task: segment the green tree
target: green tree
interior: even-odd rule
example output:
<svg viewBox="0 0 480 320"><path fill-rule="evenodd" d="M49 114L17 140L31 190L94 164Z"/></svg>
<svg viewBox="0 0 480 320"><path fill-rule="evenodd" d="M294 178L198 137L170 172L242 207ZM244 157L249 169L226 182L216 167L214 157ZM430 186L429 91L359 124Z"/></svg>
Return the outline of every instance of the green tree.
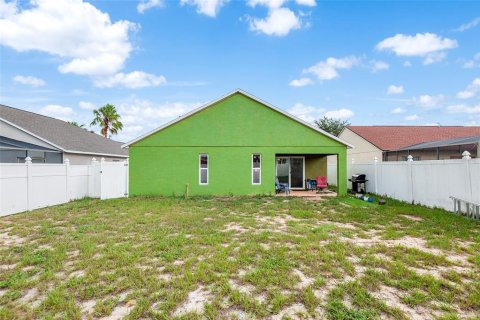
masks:
<svg viewBox="0 0 480 320"><path fill-rule="evenodd" d="M79 124L78 122L74 121L68 121L68 123L75 126L80 128L84 128L86 126L83 124Z"/></svg>
<svg viewBox="0 0 480 320"><path fill-rule="evenodd" d="M338 119L330 118L324 116L324 117L318 120L315 120L315 124L321 129L335 136L338 136L342 131L344 127L350 125L350 123L346 120L342 120Z"/></svg>
<svg viewBox="0 0 480 320"><path fill-rule="evenodd" d="M123 125L121 121L120 122L121 117L118 113L114 105L110 104L106 104L98 109L93 111L94 116L94 120L91 122L91 126L98 125L101 127L101 133L104 137L108 138L110 136L117 134L121 129L122 131Z"/></svg>

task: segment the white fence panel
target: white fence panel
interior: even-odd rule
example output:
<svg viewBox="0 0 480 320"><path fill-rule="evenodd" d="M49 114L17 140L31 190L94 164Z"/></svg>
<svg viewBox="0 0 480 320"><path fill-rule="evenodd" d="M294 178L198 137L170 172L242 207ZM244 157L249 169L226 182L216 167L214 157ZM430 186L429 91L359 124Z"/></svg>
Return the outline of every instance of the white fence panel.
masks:
<svg viewBox="0 0 480 320"><path fill-rule="evenodd" d="M31 210L48 206L60 204L68 201L66 192L67 188L67 184L66 165L60 164L51 164L35 165L32 164L28 166L30 171L28 184L29 194L29 210Z"/></svg>
<svg viewBox="0 0 480 320"><path fill-rule="evenodd" d="M352 174L365 174L368 181L366 185L367 192L386 196L403 201L418 203L432 207L440 207L453 212L454 207L452 197L480 205L480 159L466 159L419 161L376 162L366 163L357 163L349 164L347 170L349 179ZM329 182L336 181L332 178L336 175L336 164L328 164Z"/></svg>
<svg viewBox="0 0 480 320"><path fill-rule="evenodd" d="M337 165L335 164L327 164L327 178L328 184L337 185Z"/></svg>
<svg viewBox="0 0 480 320"><path fill-rule="evenodd" d="M27 179L27 168L25 164L4 164L0 166L0 216L28 210Z"/></svg>
<svg viewBox="0 0 480 320"><path fill-rule="evenodd" d="M476 158L478 159L473 159L469 161L470 167L470 182L472 186L471 189L471 193L472 202L480 204L480 158Z"/></svg>
<svg viewBox="0 0 480 320"><path fill-rule="evenodd" d="M29 161L24 164L0 164L0 216L6 215L63 203L89 196L103 199L123 197L128 194L128 162L97 162L94 158L91 165L70 165L67 158L64 164L33 164Z"/></svg>
<svg viewBox="0 0 480 320"><path fill-rule="evenodd" d="M409 168L409 164L406 162L380 162L376 164L377 168L377 174L376 178L377 184L376 193L404 201L411 201L411 193L409 190L409 182L411 178ZM369 178L371 182L369 185L372 189L368 192L375 192L375 174L373 171Z"/></svg>
<svg viewBox="0 0 480 320"><path fill-rule="evenodd" d="M90 196L89 187L89 183L91 179L90 174L89 165L73 165L69 167L68 194L68 199L79 199Z"/></svg>

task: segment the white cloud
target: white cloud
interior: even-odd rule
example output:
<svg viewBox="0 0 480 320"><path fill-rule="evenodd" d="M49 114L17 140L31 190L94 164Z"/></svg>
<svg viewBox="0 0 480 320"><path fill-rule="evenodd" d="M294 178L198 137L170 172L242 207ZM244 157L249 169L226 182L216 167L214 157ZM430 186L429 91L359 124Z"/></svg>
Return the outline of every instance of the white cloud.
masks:
<svg viewBox="0 0 480 320"><path fill-rule="evenodd" d="M17 6L16 1L6 2L4 0L0 0L0 18L8 17L9 16L14 15L17 11Z"/></svg>
<svg viewBox="0 0 480 320"><path fill-rule="evenodd" d="M296 79L292 80L289 84L290 86L297 87L304 87L302 86L312 85L313 83L312 79L306 77L302 77L304 78Z"/></svg>
<svg viewBox="0 0 480 320"><path fill-rule="evenodd" d="M419 120L419 116L416 114L412 115L410 115L405 117L404 119L407 121L414 121Z"/></svg>
<svg viewBox="0 0 480 320"><path fill-rule="evenodd" d="M158 76L146 73L142 71L134 71L129 73L125 73L121 72L110 76L98 78L94 80L94 85L101 88L109 88L117 86L122 86L133 89L138 88L158 86L162 85L166 83L166 78L163 76Z"/></svg>
<svg viewBox="0 0 480 320"><path fill-rule="evenodd" d="M450 113L456 113L475 114L480 114L480 105L474 106L469 106L461 104L459 105L455 105L449 106L447 107L447 111Z"/></svg>
<svg viewBox="0 0 480 320"><path fill-rule="evenodd" d="M260 6L264 6L268 8L273 9L282 7L286 0L248 0L247 3L249 6L254 7L258 5Z"/></svg>
<svg viewBox="0 0 480 320"><path fill-rule="evenodd" d="M181 5L191 5L196 7L198 13L206 15L210 17L216 17L220 9L228 0L180 0Z"/></svg>
<svg viewBox="0 0 480 320"><path fill-rule="evenodd" d="M413 102L417 105L424 108L432 108L436 107L442 103L444 101L445 97L442 95L438 95L434 96L430 95L421 95L421 96L413 98Z"/></svg>
<svg viewBox="0 0 480 320"><path fill-rule="evenodd" d="M347 56L349 57L339 58L330 57L323 61L321 61L314 65L304 70L303 73L309 73L313 74L317 76L319 80L331 80L335 78L339 77L338 69L342 69L347 70L360 63L360 59L354 56Z"/></svg>
<svg viewBox="0 0 480 320"><path fill-rule="evenodd" d="M16 83L27 85L29 85L33 87L40 87L45 85L46 84L44 80L36 77L30 76L26 76L18 75L13 78L13 81Z"/></svg>
<svg viewBox="0 0 480 320"><path fill-rule="evenodd" d="M295 2L299 5L309 6L312 7L316 6L316 0L295 0Z"/></svg>
<svg viewBox="0 0 480 320"><path fill-rule="evenodd" d="M471 68L480 67L480 52L473 57L473 59L467 61L463 64L463 68Z"/></svg>
<svg viewBox="0 0 480 320"><path fill-rule="evenodd" d="M138 3L137 8L137 10L139 13L143 13L148 10L157 7L162 7L163 5L163 0L142 0Z"/></svg>
<svg viewBox="0 0 480 320"><path fill-rule="evenodd" d="M370 60L371 68L372 72L375 73L379 71L386 70L388 70L390 66L389 65L389 64L383 61L373 60L371 62Z"/></svg>
<svg viewBox="0 0 480 320"><path fill-rule="evenodd" d="M119 139L126 141L130 140L144 133L154 129L165 123L178 117L200 106L202 103L186 103L180 102L157 104L147 100L134 99L134 100L116 104L119 113L122 117L122 121L124 125L124 129L119 135Z"/></svg>
<svg viewBox="0 0 480 320"><path fill-rule="evenodd" d="M479 91L480 93L480 78L477 78L473 80L471 84L468 85L466 89L457 93L457 98L464 99L472 98L472 97L476 96Z"/></svg>
<svg viewBox="0 0 480 320"><path fill-rule="evenodd" d="M426 65L428 65L439 62L445 59L447 53L443 51L444 52L435 52L427 55L424 60L423 63Z"/></svg>
<svg viewBox="0 0 480 320"><path fill-rule="evenodd" d="M325 114L326 117L336 119L348 119L353 117L354 116L354 112L353 111L348 109L343 108L338 110L327 111Z"/></svg>
<svg viewBox="0 0 480 320"><path fill-rule="evenodd" d="M311 106L308 106L301 103L296 103L295 105L288 110L287 111L291 114L307 122L312 123L316 120L322 117L325 111L325 109L323 108L319 108Z"/></svg>
<svg viewBox="0 0 480 320"><path fill-rule="evenodd" d="M411 67L412 65L413 64L409 61L406 61L402 64L406 67Z"/></svg>
<svg viewBox="0 0 480 320"><path fill-rule="evenodd" d="M473 20L465 24L463 24L458 28L454 30L457 31L462 32L475 27L480 24L480 17L478 17Z"/></svg>
<svg viewBox="0 0 480 320"><path fill-rule="evenodd" d="M47 116L57 118L66 121L71 121L71 116L75 114L72 108L59 105L46 105L46 106L40 109L40 113Z"/></svg>
<svg viewBox="0 0 480 320"><path fill-rule="evenodd" d="M251 18L249 22L250 30L260 32L270 36L285 36L292 30L301 28L301 24L299 19L294 12L287 8L276 8L270 9L266 18L262 19L255 18Z"/></svg>
<svg viewBox="0 0 480 320"><path fill-rule="evenodd" d="M79 101L79 106L81 109L88 110L92 110L96 109L96 107L93 103L89 102L87 102L81 101L80 103Z"/></svg>
<svg viewBox="0 0 480 320"><path fill-rule="evenodd" d="M404 93L404 87L401 85L398 86L394 85L390 85L387 89L387 94L400 94Z"/></svg>
<svg viewBox="0 0 480 320"><path fill-rule="evenodd" d="M391 111L392 114L401 114L406 112L406 109L399 107L396 108Z"/></svg>
<svg viewBox="0 0 480 320"><path fill-rule="evenodd" d="M376 49L383 51L392 51L398 56L409 56L411 57L416 56L424 58L424 64L429 64L440 61L445 58L446 54L445 50L453 49L458 47L457 41L452 39L444 38L432 33L418 33L412 37L411 35L397 34L394 36L383 40L377 44Z"/></svg>
<svg viewBox="0 0 480 320"><path fill-rule="evenodd" d="M8 13L2 12L4 18L0 20L0 28L2 32L0 43L21 52L36 50L60 57L63 61L58 70L63 73L74 73L84 75L102 75L115 73L123 68L124 63L132 50L132 46L129 40L129 31L137 29L137 25L131 22L123 20L112 23L108 14L101 11L92 5L81 0L72 1L60 0L55 1L45 0L36 0L31 2L32 5L22 9L15 7L15 11L9 9Z"/></svg>

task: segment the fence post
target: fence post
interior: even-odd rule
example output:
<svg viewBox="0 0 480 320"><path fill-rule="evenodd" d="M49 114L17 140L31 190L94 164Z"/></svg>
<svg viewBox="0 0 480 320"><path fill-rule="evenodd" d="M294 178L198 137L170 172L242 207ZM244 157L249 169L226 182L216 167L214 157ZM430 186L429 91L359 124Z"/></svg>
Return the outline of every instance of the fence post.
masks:
<svg viewBox="0 0 480 320"><path fill-rule="evenodd" d="M124 167L125 169L125 194L124 192L125 197L128 197L129 191L129 161L128 157L125 161Z"/></svg>
<svg viewBox="0 0 480 320"><path fill-rule="evenodd" d="M31 167L32 163L32 159L31 158L27 156L25 159L26 168L27 172L27 209L28 211L32 210L32 205L31 196L32 192L31 188L32 182L31 184L32 174Z"/></svg>
<svg viewBox="0 0 480 320"><path fill-rule="evenodd" d="M69 193L70 188L69 184L70 166L70 161L67 157L65 160L64 158L65 172L65 181L66 185L65 192L65 202L69 202L70 198Z"/></svg>
<svg viewBox="0 0 480 320"><path fill-rule="evenodd" d="M105 159L103 156L100 160L100 194L100 199L104 199L103 191L104 187L103 180L103 171L104 167Z"/></svg>
<svg viewBox="0 0 480 320"><path fill-rule="evenodd" d="M413 157L412 155L408 155L407 159L408 173L409 183L408 185L410 190L409 191L410 201L413 205L414 203L414 195L413 186L414 186L413 182L412 165L413 161Z"/></svg>
<svg viewBox="0 0 480 320"><path fill-rule="evenodd" d="M470 162L471 156L469 152L468 151L464 151L462 154L462 159L464 160L465 164L466 175L467 189L470 192L468 192L470 195L470 201L473 202L473 191L471 175L470 168Z"/></svg>
<svg viewBox="0 0 480 320"><path fill-rule="evenodd" d="M377 170L378 159L375 155L374 160L374 184L375 194L379 195L378 194L378 191L377 176L378 173Z"/></svg>

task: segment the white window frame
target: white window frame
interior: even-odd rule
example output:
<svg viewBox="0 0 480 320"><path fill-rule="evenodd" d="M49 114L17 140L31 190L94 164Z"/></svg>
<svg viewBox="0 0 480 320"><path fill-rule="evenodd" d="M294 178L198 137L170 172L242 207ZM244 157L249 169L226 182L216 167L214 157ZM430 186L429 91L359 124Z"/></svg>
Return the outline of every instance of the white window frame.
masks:
<svg viewBox="0 0 480 320"><path fill-rule="evenodd" d="M203 154L199 154L199 185L208 185L209 181L209 155L205 153L201 153ZM206 168L202 168L201 165L201 160L202 156L206 156L207 158L207 166ZM202 176L201 175L202 170L206 170L207 174L207 182L205 183L202 182L201 179Z"/></svg>
<svg viewBox="0 0 480 320"><path fill-rule="evenodd" d="M255 153L251 155L251 179L252 185L261 185L262 181L262 155L259 153ZM259 156L260 158L260 167L258 168L254 168L254 162L253 160L254 156ZM254 182L254 171L257 170L259 171L259 182L257 183Z"/></svg>

